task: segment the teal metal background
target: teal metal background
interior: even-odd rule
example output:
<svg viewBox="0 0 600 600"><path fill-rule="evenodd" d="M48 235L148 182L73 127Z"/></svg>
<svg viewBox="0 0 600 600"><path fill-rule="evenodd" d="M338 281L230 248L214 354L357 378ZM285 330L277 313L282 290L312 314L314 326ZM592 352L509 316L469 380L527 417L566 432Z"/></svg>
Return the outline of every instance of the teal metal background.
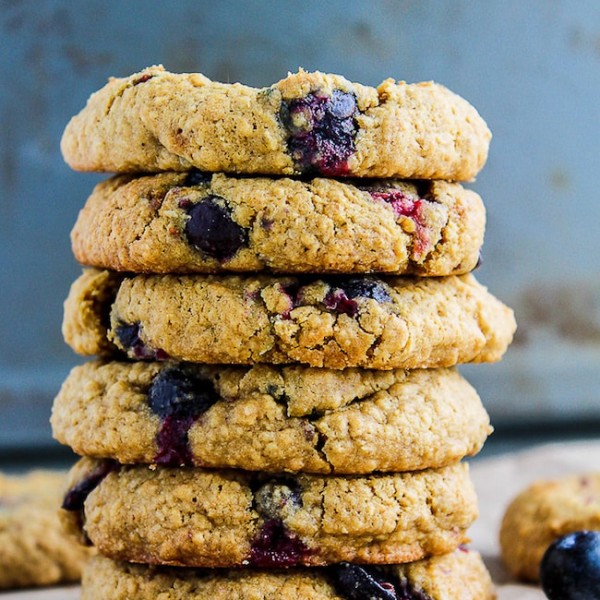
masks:
<svg viewBox="0 0 600 600"><path fill-rule="evenodd" d="M488 228L480 279L516 310L520 328L516 342L501 365L464 368L498 424L600 418L600 280L599 276L600 182L600 4L594 0L515 0L313 1L186 1L0 1L0 448L51 444L48 422L51 400L71 366L80 361L62 342L60 331L63 298L79 270L70 254L69 231L86 197L101 176L71 172L62 161L58 145L65 123L111 75L125 75L157 62L174 71L200 71L214 79L260 86L270 84L299 67L341 73L352 80L375 85L388 76L409 81L435 79L470 100L487 120L494 134L489 162L474 185L488 206Z"/></svg>

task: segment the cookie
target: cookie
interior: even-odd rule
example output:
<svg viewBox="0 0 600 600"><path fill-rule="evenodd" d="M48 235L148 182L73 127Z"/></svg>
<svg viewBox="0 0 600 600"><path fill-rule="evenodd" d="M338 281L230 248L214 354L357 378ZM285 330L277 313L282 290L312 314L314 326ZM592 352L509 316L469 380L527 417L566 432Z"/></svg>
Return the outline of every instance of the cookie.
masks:
<svg viewBox="0 0 600 600"><path fill-rule="evenodd" d="M460 463L439 469L397 474L356 477L251 473L244 471L222 471L183 467L120 466L114 461L95 461L85 457L73 468L62 514L68 528L75 532L82 526L85 534L104 556L124 561L179 566L218 567L248 566L259 567L318 566L344 561L380 564L407 562L452 551L466 540L466 530L477 516L476 496L469 478L467 465Z"/></svg>
<svg viewBox="0 0 600 600"><path fill-rule="evenodd" d="M92 362L74 368L55 399L51 421L55 438L81 455L115 459L124 464L141 463L173 466L188 465L216 468L238 468L255 471L361 474L376 471L408 471L448 465L479 451L491 430L487 415L474 389L453 369L374 371L352 369L341 371L290 366L212 367L189 363L150 363Z"/></svg>
<svg viewBox="0 0 600 600"><path fill-rule="evenodd" d="M90 556L92 550L79 544L64 532L57 515L66 481L66 473L40 470L21 475L10 475L0 474L0 589L48 585L79 580L84 561Z"/></svg>
<svg viewBox="0 0 600 600"><path fill-rule="evenodd" d="M473 550L462 547L453 553L402 565L380 566L376 567L345 563L324 568L275 570L242 569L223 571L144 566L118 562L99 556L91 561L83 576L82 600L140 600L144 598L160 598L164 600L230 600L234 598L252 600L348 600L360 598L374 598L381 600L494 600L496 595L490 576L479 554Z"/></svg>
<svg viewBox="0 0 600 600"><path fill-rule="evenodd" d="M145 177L119 176L98 184L79 216L71 236L75 257L82 264L119 271L142 273L204 273L228 271L253 272L265 270L288 273L359 273L380 272L436 276L470 272L477 264L485 226L485 211L479 195L457 184L442 182L367 181L362 183L320 178L309 180L229 177L222 174L192 173L166 173Z"/></svg>
<svg viewBox="0 0 600 600"><path fill-rule="evenodd" d="M492 362L500 359L511 340L515 327L513 312L495 298L470 275L442 278L308 277L236 276L199 275L191 276L156 275L120 276L88 269L74 285L65 304L63 332L66 340L76 352L84 354L117 354L119 350L136 359L170 358L191 362L241 364L297 362L317 367L337 368L356 367L381 369L442 367L464 362ZM115 346L112 352L107 347L107 340ZM105 302L90 302L89 296ZM115 284L119 289L111 300Z"/></svg>
<svg viewBox="0 0 600 600"><path fill-rule="evenodd" d="M554 480L542 480L535 483L518 495L509 505L502 520L500 535L501 557L508 570L517 578L529 581L539 581L539 568L542 557L549 545L559 537L578 530L600 530L600 472L581 475L573 475Z"/></svg>
<svg viewBox="0 0 600 600"><path fill-rule="evenodd" d="M313 173L328 176L388 177L458 180L471 180L485 163L491 135L484 121L470 104L444 87L432 82L409 84L388 79L375 88L353 83L338 75L299 71L269 87L257 89L242 85L213 82L201 74L172 74L157 66L124 78L114 78L90 97L85 108L68 123L60 145L66 162L74 169L119 172L150 172L196 168L204 171L288 175Z"/></svg>

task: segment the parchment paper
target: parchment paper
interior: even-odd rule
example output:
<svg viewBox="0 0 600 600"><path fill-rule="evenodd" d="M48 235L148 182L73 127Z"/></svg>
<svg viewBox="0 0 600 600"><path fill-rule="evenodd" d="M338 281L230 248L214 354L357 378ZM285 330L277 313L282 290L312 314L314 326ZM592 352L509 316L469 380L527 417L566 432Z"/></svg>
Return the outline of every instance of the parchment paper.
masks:
<svg viewBox="0 0 600 600"><path fill-rule="evenodd" d="M540 446L530 450L471 461L471 473L479 497L480 517L471 529L472 546L481 552L498 588L499 600L544 600L546 595L536 586L520 585L511 580L501 565L497 540L499 525L506 506L514 496L536 479L559 477L564 474L589 472L600 468L600 442L587 442L563 443ZM13 592L0 594L1 600L75 600L79 598L79 587L70 587L35 591Z"/></svg>

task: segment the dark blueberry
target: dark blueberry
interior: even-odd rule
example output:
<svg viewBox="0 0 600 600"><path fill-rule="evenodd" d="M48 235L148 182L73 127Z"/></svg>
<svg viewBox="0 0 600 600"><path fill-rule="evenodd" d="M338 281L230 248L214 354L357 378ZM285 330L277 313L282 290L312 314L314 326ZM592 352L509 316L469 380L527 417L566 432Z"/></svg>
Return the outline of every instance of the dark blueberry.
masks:
<svg viewBox="0 0 600 600"><path fill-rule="evenodd" d="M210 195L200 202L191 206L187 211L189 218L185 227L185 233L190 244L211 257L221 260L225 260L234 256L239 249L248 243L248 235L245 229L233 221L224 200L218 196Z"/></svg>
<svg viewBox="0 0 600 600"><path fill-rule="evenodd" d="M95 469L86 475L86 477L68 490L63 499L62 508L69 511L78 511L83 510L85 501L89 495L111 471L117 471L120 467L116 461L105 459L100 462Z"/></svg>
<svg viewBox="0 0 600 600"><path fill-rule="evenodd" d="M344 598L348 600L400 600L394 585L395 584L383 580L381 574L374 569L344 562L334 566L330 570L331 576L336 592Z"/></svg>
<svg viewBox="0 0 600 600"><path fill-rule="evenodd" d="M208 184L212 181L212 173L208 173L201 171L197 169L191 169L188 173L182 185L188 187L203 185Z"/></svg>
<svg viewBox="0 0 600 600"><path fill-rule="evenodd" d="M349 298L363 297L373 299L379 302L391 302L391 298L384 284L378 280L367 277L355 277L342 280L340 287Z"/></svg>
<svg viewBox="0 0 600 600"><path fill-rule="evenodd" d="M288 567L305 563L307 559L312 553L310 549L296 536L288 531L279 519L271 519L265 522L258 535L252 544L249 559L249 564L256 567L271 568Z"/></svg>
<svg viewBox="0 0 600 600"><path fill-rule="evenodd" d="M358 305L354 298L360 297L373 299L379 302L391 302L391 297L382 283L374 279L366 277L357 277L355 278L341 278L329 281L331 288L324 300L324 304L328 309L354 317L358 311Z"/></svg>
<svg viewBox="0 0 600 600"><path fill-rule="evenodd" d="M600 600L600 531L577 531L561 537L548 547L542 559L540 567L540 578L543 589L547 597L551 600Z"/></svg>
<svg viewBox="0 0 600 600"><path fill-rule="evenodd" d="M146 345L142 340L140 336L140 323L129 324L127 323L122 323L115 328L115 333L124 350L134 358L142 360L150 359L165 360L169 357L162 349L154 349Z"/></svg>
<svg viewBox="0 0 600 600"><path fill-rule="evenodd" d="M212 382L208 379L200 377L182 368L165 368L156 375L148 392L148 403L153 412L162 418L173 416L179 418L198 417L218 401L220 397L215 390Z"/></svg>
<svg viewBox="0 0 600 600"><path fill-rule="evenodd" d="M312 93L303 98L293 100L283 105L281 111L282 122L289 132L288 149L298 168L305 173L318 173L330 176L344 175L348 173L347 159L355 152L355 139L358 128L355 117L358 113L356 99L353 94L336 90L329 97Z"/></svg>
<svg viewBox="0 0 600 600"><path fill-rule="evenodd" d="M148 403L152 411L163 419L156 437L158 451L154 459L157 464L174 466L189 465L193 463L192 457L188 444L189 429L198 418L220 399L211 381L197 376L192 373L180 368L168 368L160 372L154 379L148 393Z"/></svg>

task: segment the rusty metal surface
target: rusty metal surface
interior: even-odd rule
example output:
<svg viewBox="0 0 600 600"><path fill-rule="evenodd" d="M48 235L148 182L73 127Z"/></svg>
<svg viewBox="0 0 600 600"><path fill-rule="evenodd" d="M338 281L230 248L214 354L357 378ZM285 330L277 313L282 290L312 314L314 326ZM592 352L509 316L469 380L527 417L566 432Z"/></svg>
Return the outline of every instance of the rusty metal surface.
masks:
<svg viewBox="0 0 600 600"><path fill-rule="evenodd" d="M498 423L600 417L600 234L598 147L600 121L600 4L596 2L493 0L482 2L443 0L352 2L227 2L188 1L131 3L93 0L81 4L58 0L0 1L0 312L0 446L49 442L48 416L51 399L71 365L79 361L62 342L60 331L63 298L79 269L70 255L68 234L78 211L99 176L71 173L61 160L58 144L65 122L110 75L124 75L156 62L172 70L197 70L219 80L261 85L271 83L297 67L344 73L350 79L374 85L389 76L410 81L435 79L471 100L487 120L494 134L489 163L473 185L482 195L488 207L489 224L480 279L515 309L520 326L517 341L501 365L464 368Z"/></svg>

